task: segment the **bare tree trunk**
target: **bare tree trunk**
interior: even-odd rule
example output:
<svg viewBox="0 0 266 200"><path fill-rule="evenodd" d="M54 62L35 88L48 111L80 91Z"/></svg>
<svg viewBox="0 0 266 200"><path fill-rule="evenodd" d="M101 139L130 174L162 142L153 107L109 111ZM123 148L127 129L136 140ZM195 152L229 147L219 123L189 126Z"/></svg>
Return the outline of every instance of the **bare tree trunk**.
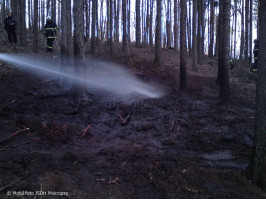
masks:
<svg viewBox="0 0 266 200"><path fill-rule="evenodd" d="M193 34L193 48L192 46L193 50L193 69L196 70L197 70L197 36L196 32L197 26L197 0L193 0L193 32L192 30Z"/></svg>
<svg viewBox="0 0 266 200"><path fill-rule="evenodd" d="M234 12L235 16L235 23L234 28L235 26L234 39L234 59L236 59L236 44L237 40L236 36L237 30L237 0L234 0L234 7L235 11L234 9L235 13Z"/></svg>
<svg viewBox="0 0 266 200"><path fill-rule="evenodd" d="M152 47L153 47L153 14L154 0L151 0L150 16L150 25L149 40L149 46Z"/></svg>
<svg viewBox="0 0 266 200"><path fill-rule="evenodd" d="M217 80L216 82L219 86L221 83L222 78L223 62L222 48L223 32L223 14L224 10L223 9L223 1L225 0L219 0L219 11L218 22L217 31L217 35L218 41L217 39L218 53L218 71Z"/></svg>
<svg viewBox="0 0 266 200"><path fill-rule="evenodd" d="M177 14L178 8L178 1L176 0L174 0L174 49L177 50L178 50L178 16L177 18L178 12Z"/></svg>
<svg viewBox="0 0 266 200"><path fill-rule="evenodd" d="M91 50L92 54L95 54L95 37L97 36L95 36L96 16L96 0L92 0L92 26L91 30L92 28L91 45ZM107 31L108 33L108 30Z"/></svg>
<svg viewBox="0 0 266 200"><path fill-rule="evenodd" d="M61 68L64 70L68 60L67 57L67 25L66 6L67 1L62 0L61 3L61 28L60 26L61 32Z"/></svg>
<svg viewBox="0 0 266 200"><path fill-rule="evenodd" d="M249 47L249 35L248 37L249 31L249 0L246 0L245 11L245 59L248 59Z"/></svg>
<svg viewBox="0 0 266 200"><path fill-rule="evenodd" d="M158 66L161 66L162 62L162 57L161 53L162 55L161 48L161 19L162 15L161 17L162 4L162 0L157 0L157 12L156 23L156 27L155 44L155 55L154 64Z"/></svg>
<svg viewBox="0 0 266 200"><path fill-rule="evenodd" d="M214 29L215 31L214 26L214 0L210 0L211 13L210 16L210 40L209 55L211 57L213 57L214 43Z"/></svg>
<svg viewBox="0 0 266 200"><path fill-rule="evenodd" d="M110 0L110 44L109 46L110 50L110 54L114 53L113 52L113 43L112 39L113 35L113 0Z"/></svg>
<svg viewBox="0 0 266 200"><path fill-rule="evenodd" d="M52 5L51 6L52 10L51 15L53 21L56 22L56 6L57 8L56 4L56 0L52 0Z"/></svg>
<svg viewBox="0 0 266 200"><path fill-rule="evenodd" d="M26 9L26 1L24 0L19 0L20 14L20 42L21 46L25 46L27 44L26 37L26 18L25 20L26 14L25 15Z"/></svg>
<svg viewBox="0 0 266 200"><path fill-rule="evenodd" d="M187 32L188 38L188 42L189 56L192 57L192 52L191 37L191 7L192 1L190 0L188 1L189 5L189 10L188 15L189 15L187 19L187 23L188 29L187 27L188 34Z"/></svg>
<svg viewBox="0 0 266 200"><path fill-rule="evenodd" d="M187 7L186 0L182 0L180 1L181 5L180 28L180 91L185 91L187 88L187 83L186 66L186 28L186 23L187 11Z"/></svg>
<svg viewBox="0 0 266 200"><path fill-rule="evenodd" d="M253 19L253 15L252 11L253 13L252 7L253 9L252 3L253 5L253 0L250 0L250 29L249 38L249 42L250 58L249 62L252 63L252 49L253 51L252 46L253 40L252 42L253 33L252 35L253 30L253 26L252 19L253 21L252 17Z"/></svg>
<svg viewBox="0 0 266 200"><path fill-rule="evenodd" d="M84 77L85 73L85 68L83 60L84 54L84 25L83 6L83 0L75 0L74 3L74 9L73 7L74 15L74 56L75 72L78 77ZM78 100L78 106L79 106L81 99L85 94L85 86L82 86L75 89Z"/></svg>
<svg viewBox="0 0 266 200"><path fill-rule="evenodd" d="M130 29L131 23L130 24L131 16L131 5L130 0L127 0L128 11L127 12L127 22L128 20L127 25L127 35L128 39L127 39L130 44L131 40L131 33L130 35L131 29L130 31L131 27Z"/></svg>
<svg viewBox="0 0 266 200"><path fill-rule="evenodd" d="M221 82L220 89L220 97L225 103L228 102L230 95L230 82L229 78L230 60L229 56L230 48L230 15L231 1L229 0L222 0L223 4L223 12L222 18L223 16L222 31L223 35L221 44L222 46L222 59L219 61L223 62L221 64L222 71L221 69L221 75L220 84Z"/></svg>
<svg viewBox="0 0 266 200"><path fill-rule="evenodd" d="M244 50L244 46L245 42L243 41L245 41L244 34L244 0L242 0L242 6L241 21L241 35L240 50L240 59L243 59Z"/></svg>
<svg viewBox="0 0 266 200"><path fill-rule="evenodd" d="M36 53L37 53L38 49L38 0L34 0L34 19L33 32L34 36L33 43L33 52Z"/></svg>
<svg viewBox="0 0 266 200"><path fill-rule="evenodd" d="M140 23L140 0L136 0L136 47L140 47L141 32Z"/></svg>
<svg viewBox="0 0 266 200"><path fill-rule="evenodd" d="M198 64L200 64L201 66L202 62L202 45L201 47L202 41L202 26L203 28L202 23L202 0L198 1L198 41L197 45L198 55Z"/></svg>
<svg viewBox="0 0 266 200"><path fill-rule="evenodd" d="M259 28L258 32L259 36L258 35L260 46L258 60L257 86L256 93L256 112L255 127L255 131L253 151L251 166L252 172L252 178L253 182L259 186L263 191L266 191L266 133L266 126L265 128L266 120L266 109L265 105L266 87L266 71L265 67L266 63L266 1L260 0L259 3Z"/></svg>
<svg viewBox="0 0 266 200"><path fill-rule="evenodd" d="M122 0L122 7L123 23L123 35L122 46L122 50L126 52L127 52L128 47L127 40L127 13L126 6L127 0Z"/></svg>
<svg viewBox="0 0 266 200"><path fill-rule="evenodd" d="M67 57L70 58L72 47L71 45L73 41L72 32L72 19L71 21L72 17L71 12L72 9L71 0L65 0L66 2L66 7L65 5L66 11L65 10L66 14L66 26L67 42Z"/></svg>

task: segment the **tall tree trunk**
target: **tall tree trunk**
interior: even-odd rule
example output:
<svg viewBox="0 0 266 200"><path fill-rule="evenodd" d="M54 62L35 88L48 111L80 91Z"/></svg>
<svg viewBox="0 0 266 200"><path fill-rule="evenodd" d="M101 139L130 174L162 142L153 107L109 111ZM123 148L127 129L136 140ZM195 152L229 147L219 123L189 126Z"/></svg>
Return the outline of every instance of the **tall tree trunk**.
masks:
<svg viewBox="0 0 266 200"><path fill-rule="evenodd" d="M214 29L215 31L214 26L214 0L210 0L210 7L211 11L210 18L210 40L209 55L211 57L213 57L214 45Z"/></svg>
<svg viewBox="0 0 266 200"><path fill-rule="evenodd" d="M249 38L249 42L250 58L249 62L252 63L252 49L253 51L252 46L253 40L252 42L253 33L252 35L253 29L253 22L252 24L253 18L252 20L253 16L253 9L252 11L253 5L253 0L250 0L250 29Z"/></svg>
<svg viewBox="0 0 266 200"><path fill-rule="evenodd" d="M218 53L218 70L217 81L216 81L219 86L221 83L222 76L223 64L223 57L222 53L223 47L222 48L223 36L223 17L224 13L223 6L223 1L225 0L219 0L219 11L218 22L217 31L217 35L218 41L217 39Z"/></svg>
<svg viewBox="0 0 266 200"><path fill-rule="evenodd" d="M61 1L61 28L60 26L61 32L61 66L62 70L64 70L68 60L67 59L67 24L66 7L66 1Z"/></svg>
<svg viewBox="0 0 266 200"><path fill-rule="evenodd" d="M109 46L110 50L110 54L114 53L113 52L113 43L112 39L113 35L113 0L110 0L110 42Z"/></svg>
<svg viewBox="0 0 266 200"><path fill-rule="evenodd" d="M249 47L249 35L248 37L249 33L249 0L246 0L245 11L245 59L248 59Z"/></svg>
<svg viewBox="0 0 266 200"><path fill-rule="evenodd" d="M191 28L192 30L191 25L191 8L192 0L190 0L188 1L189 5L189 8L188 12L189 10L188 14L189 16L187 20L188 24L188 29L187 27L188 34L187 32L188 38L188 42L189 56L192 57L192 52L191 37Z"/></svg>
<svg viewBox="0 0 266 200"><path fill-rule="evenodd" d="M2 2L2 22L6 17L6 1L4 0Z"/></svg>
<svg viewBox="0 0 266 200"><path fill-rule="evenodd" d="M166 25L167 31L166 29L167 33L167 48L170 48L171 46L171 21L170 12L171 12L170 8L170 4L171 4L170 0L167 0L167 18Z"/></svg>
<svg viewBox="0 0 266 200"><path fill-rule="evenodd" d="M174 0L174 49L177 50L178 50L178 21L177 21L178 19L177 15L179 14L177 13L178 7L178 1L176 0Z"/></svg>
<svg viewBox="0 0 266 200"><path fill-rule="evenodd" d="M116 20L115 25L116 23L116 29L115 27L116 31L116 42L119 42L119 25L120 11L120 0L117 0L117 4L116 11L117 9L116 13L116 17L115 22Z"/></svg>
<svg viewBox="0 0 266 200"><path fill-rule="evenodd" d="M95 33L96 29L95 31L96 27L95 28L96 24L96 0L92 0L92 26L91 30L92 28L91 45L91 50L92 54L95 54L95 40L96 38ZM108 33L108 30L107 31Z"/></svg>
<svg viewBox="0 0 266 200"><path fill-rule="evenodd" d="M131 1L129 0L127 0L127 8L128 6L127 15L127 35L128 39L127 39L130 44L131 41L131 27L130 29L131 25L131 21L130 23L131 17Z"/></svg>
<svg viewBox="0 0 266 200"><path fill-rule="evenodd" d="M256 111L255 128L255 132L253 152L252 160L251 164L252 170L252 178L253 182L257 184L262 190L266 191L266 133L266 109L265 105L266 87L266 67L265 69L266 61L266 1L262 0L259 0L259 31L258 29L260 47L259 51L258 60L257 86L256 93Z"/></svg>
<svg viewBox="0 0 266 200"><path fill-rule="evenodd" d="M74 13L74 56L75 72L76 76L83 78L85 74L85 69L83 60L84 52L84 25L83 6L83 0L75 0L73 9ZM85 86L82 86L75 89L76 94L78 99L78 106L80 103L80 101L84 94L85 96Z"/></svg>
<svg viewBox="0 0 266 200"><path fill-rule="evenodd" d="M141 32L140 23L140 0L136 0L136 47L140 47Z"/></svg>
<svg viewBox="0 0 266 200"><path fill-rule="evenodd" d="M202 41L202 0L201 0L199 1L198 2L198 40L197 44L198 56L198 64L200 64L201 66L202 62L202 45L201 47Z"/></svg>
<svg viewBox="0 0 266 200"><path fill-rule="evenodd" d="M180 1L181 5L181 9L180 24L180 91L185 91L187 88L187 83L186 66L186 39L185 41L186 35L186 23L187 11L187 7L186 0L182 0Z"/></svg>
<svg viewBox="0 0 266 200"><path fill-rule="evenodd" d="M127 12L126 8L127 0L122 0L122 12L123 18L122 16L123 20L123 35L122 46L122 50L125 52L127 52L128 48L127 39Z"/></svg>
<svg viewBox="0 0 266 200"><path fill-rule="evenodd" d="M71 0L65 0L66 2L66 7L65 5L66 11L65 10L66 14L66 27L67 43L67 57L70 58L72 50L72 46L71 46L73 41L72 32L72 14L71 16L72 5Z"/></svg>
<svg viewBox="0 0 266 200"><path fill-rule="evenodd" d="M236 46L237 40L236 36L237 30L237 0L234 0L234 4L235 14L234 12L235 16L235 23L234 28L235 26L234 39L234 59L236 59Z"/></svg>
<svg viewBox="0 0 266 200"><path fill-rule="evenodd" d="M242 5L241 20L241 35L240 50L240 59L243 59L244 50L244 46L245 42L244 42L245 40L244 33L245 35L244 30L244 0L242 0Z"/></svg>
<svg viewBox="0 0 266 200"><path fill-rule="evenodd" d="M26 35L26 18L25 20L26 14L25 15L26 9L26 1L24 0L19 0L20 14L20 44L23 46L25 46L27 42Z"/></svg>
<svg viewBox="0 0 266 200"><path fill-rule="evenodd" d="M220 98L224 101L222 102L226 102L229 100L230 94L230 80L229 76L230 60L229 56L230 50L230 15L231 1L229 0L222 0L223 4L223 9L222 16L223 20L222 25L222 33L223 33L221 45L222 45L222 59L219 61L223 62L221 64L221 69L220 92Z"/></svg>
<svg viewBox="0 0 266 200"><path fill-rule="evenodd" d="M33 52L36 53L37 53L38 49L38 0L34 0L34 18L33 33L34 37L33 42Z"/></svg>
<svg viewBox="0 0 266 200"><path fill-rule="evenodd" d="M52 0L51 10L52 8L51 12L51 16L53 21L56 22L56 8L57 8L56 4L56 0Z"/></svg>
<svg viewBox="0 0 266 200"><path fill-rule="evenodd" d="M192 46L193 50L193 69L196 70L197 70L197 36L196 32L197 26L197 0L193 0L193 32L192 30L193 34L193 48Z"/></svg>
<svg viewBox="0 0 266 200"><path fill-rule="evenodd" d="M161 17L162 5L162 0L157 0L157 12L156 23L156 27L155 44L155 55L154 64L158 66L161 66L162 62L162 57L161 53L162 55L161 48L161 19L162 15Z"/></svg>
<svg viewBox="0 0 266 200"><path fill-rule="evenodd" d="M202 14L201 13L202 20L201 18L202 28L202 32L201 30L202 34L201 39L201 45L200 43L201 47L201 52L202 50L201 54L204 55L205 43L205 25L206 27L205 18L206 4L206 0L202 0L201 10Z"/></svg>
<svg viewBox="0 0 266 200"><path fill-rule="evenodd" d="M149 46L152 47L153 47L153 14L154 0L151 0L150 15L150 25L149 40Z"/></svg>

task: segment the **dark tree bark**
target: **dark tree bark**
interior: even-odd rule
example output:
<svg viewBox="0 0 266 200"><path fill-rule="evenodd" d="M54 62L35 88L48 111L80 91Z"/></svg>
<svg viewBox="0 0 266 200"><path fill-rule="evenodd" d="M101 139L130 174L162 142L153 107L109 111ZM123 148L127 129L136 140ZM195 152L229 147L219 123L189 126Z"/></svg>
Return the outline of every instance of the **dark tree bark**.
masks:
<svg viewBox="0 0 266 200"><path fill-rule="evenodd" d="M234 59L236 59L236 46L237 40L236 36L237 30L237 0L234 0L234 7L235 11L234 9L235 13L234 14L235 18L235 22L234 27L235 27L234 38Z"/></svg>
<svg viewBox="0 0 266 200"><path fill-rule="evenodd" d="M26 13L25 15L26 11L26 1L24 0L19 0L20 16L20 43L23 47L24 46L27 44L26 31Z"/></svg>
<svg viewBox="0 0 266 200"><path fill-rule="evenodd" d="M249 43L249 54L250 58L249 61L251 64L252 60L252 49L253 51L252 46L253 40L252 42L253 33L252 35L253 30L252 23L253 25L252 20L253 22L252 16L253 18L253 9L252 11L253 5L253 0L249 0L250 2L250 22L249 26L250 24Z"/></svg>
<svg viewBox="0 0 266 200"><path fill-rule="evenodd" d="M152 47L153 47L153 14L154 0L151 0L150 15L150 21L149 25L150 23L149 38L149 46Z"/></svg>
<svg viewBox="0 0 266 200"><path fill-rule="evenodd" d="M126 52L127 52L128 47L127 40L127 13L126 6L127 0L122 0L122 12L123 18L122 16L123 20L123 35L122 46L122 50Z"/></svg>
<svg viewBox="0 0 266 200"><path fill-rule="evenodd" d="M95 41L96 37L95 33L96 29L95 31L96 27L96 0L92 0L92 26L91 31L92 29L91 38L91 50L92 54L95 54ZM108 33L108 30L107 31Z"/></svg>
<svg viewBox="0 0 266 200"><path fill-rule="evenodd" d="M83 59L84 55L84 25L83 6L83 0L75 0L74 3L73 11L74 17L74 58L75 72L76 76L80 77L84 77L85 73L85 68ZM78 101L77 102L79 107L79 105L81 100L85 95L85 86L81 86L76 88L76 84L74 90L76 94L74 95L77 97Z"/></svg>
<svg viewBox="0 0 266 200"><path fill-rule="evenodd" d="M209 53L209 57L213 57L214 53L213 55L214 47L214 0L210 0L210 7L211 11L210 16L210 40Z"/></svg>
<svg viewBox="0 0 266 200"><path fill-rule="evenodd" d="M141 34L140 21L140 0L136 0L136 47L140 47Z"/></svg>
<svg viewBox="0 0 266 200"><path fill-rule="evenodd" d="M249 0L246 0L245 9L245 59L248 59L249 47L249 35L248 37L249 33Z"/></svg>
<svg viewBox="0 0 266 200"><path fill-rule="evenodd" d="M218 72L217 79L216 83L219 85L221 84L221 80L223 64L222 55L222 48L223 32L223 11L224 13L223 6L223 0L219 0L219 14L218 18L217 33L217 39L218 61Z"/></svg>
<svg viewBox="0 0 266 200"><path fill-rule="evenodd" d="M182 0L180 1L181 5L181 9L180 22L180 91L182 92L186 90L187 88L187 84L186 65L186 27L186 23L187 11L187 7L186 0Z"/></svg>
<svg viewBox="0 0 266 200"><path fill-rule="evenodd" d="M265 69L266 61L266 1L260 0L259 11L259 23L260 25L258 30L260 46L258 58L257 88L256 91L256 111L255 128L255 132L253 153L251 165L252 171L252 178L253 182L257 184L262 190L266 191L266 133L266 109L265 105L266 89L266 67Z"/></svg>
<svg viewBox="0 0 266 200"><path fill-rule="evenodd" d="M57 8L56 4L56 0L51 0L52 4L51 5L51 16L53 21L56 22L56 8Z"/></svg>
<svg viewBox="0 0 266 200"><path fill-rule="evenodd" d="M244 49L245 40L244 36L245 38L244 33L245 35L244 30L244 0L242 0L242 5L241 20L241 37L240 41L241 39L240 46L240 59L243 59Z"/></svg>
<svg viewBox="0 0 266 200"><path fill-rule="evenodd" d="M33 33L34 37L33 42L33 52L36 53L37 53L38 49L38 0L34 0L34 18Z"/></svg>
<svg viewBox="0 0 266 200"><path fill-rule="evenodd" d="M110 0L110 18L109 16L110 20L110 45L109 43L110 54L114 53L113 52L113 43L112 39L113 35L113 0Z"/></svg>
<svg viewBox="0 0 266 200"><path fill-rule="evenodd" d="M129 0L127 0L127 9L128 7L127 14L127 39L130 44L131 40L131 33L130 35L131 30L130 25L131 27L130 19L131 21L131 1Z"/></svg>
<svg viewBox="0 0 266 200"><path fill-rule="evenodd" d="M229 75L230 63L230 59L229 55L230 51L230 13L231 1L229 0L222 0L223 4L223 9L222 16L223 20L222 25L222 31L223 35L222 36L220 35L222 39L221 46L222 44L222 56L220 61L222 62L221 64L220 91L220 97L225 103L229 100L230 94L230 80Z"/></svg>
<svg viewBox="0 0 266 200"><path fill-rule="evenodd" d="M72 5L71 0L65 0L66 2L66 7L65 5L66 11L65 10L66 14L66 27L67 43L67 57L70 58L71 54L72 47L71 45L73 40L72 33L72 19L71 15Z"/></svg>
<svg viewBox="0 0 266 200"><path fill-rule="evenodd" d="M61 1L61 28L60 26L61 32L61 68L63 69L67 62L67 24L66 7L66 1Z"/></svg>
<svg viewBox="0 0 266 200"><path fill-rule="evenodd" d="M166 23L166 27L167 31L166 29L167 35L167 48L170 48L171 46L171 16L170 12L171 14L170 5L171 4L170 0L167 0L167 10Z"/></svg>
<svg viewBox="0 0 266 200"><path fill-rule="evenodd" d="M120 0L117 0L116 13L115 24L116 34L115 38L116 42L119 42L119 26L120 12Z"/></svg>
<svg viewBox="0 0 266 200"><path fill-rule="evenodd" d="M202 41L202 33L203 35L202 30L203 27L202 24L203 26L202 21L202 0L199 0L197 6L198 4L198 33L197 37L198 37L197 47L198 57L198 64L200 64L201 66L202 62L202 45L201 47Z"/></svg>
<svg viewBox="0 0 266 200"><path fill-rule="evenodd" d="M191 27L191 8L192 0L188 0L189 7L188 10L189 11L188 14L189 16L187 18L187 28L188 34L187 32L188 38L187 36L188 42L189 56L192 57L192 48L191 39L192 41L191 36L192 35L191 32L192 28Z"/></svg>
<svg viewBox="0 0 266 200"><path fill-rule="evenodd" d="M197 0L193 0L193 32L192 30L193 34L193 48L192 46L193 50L193 69L196 70L197 70L197 36L196 34L197 30L196 32L197 26Z"/></svg>
<svg viewBox="0 0 266 200"><path fill-rule="evenodd" d="M2 9L1 7L2 13L1 12L2 15L2 22L6 17L6 1L4 0L2 2Z"/></svg>
<svg viewBox="0 0 266 200"><path fill-rule="evenodd" d="M174 49L177 50L178 50L178 12L177 14L178 8L178 1L176 0L174 0Z"/></svg>
<svg viewBox="0 0 266 200"><path fill-rule="evenodd" d="M161 19L162 15L161 17L162 4L162 0L157 0L157 12L156 23L156 27L155 44L155 55L154 64L158 66L161 66L162 62L162 58L160 57L162 57L161 53L162 55L161 48Z"/></svg>

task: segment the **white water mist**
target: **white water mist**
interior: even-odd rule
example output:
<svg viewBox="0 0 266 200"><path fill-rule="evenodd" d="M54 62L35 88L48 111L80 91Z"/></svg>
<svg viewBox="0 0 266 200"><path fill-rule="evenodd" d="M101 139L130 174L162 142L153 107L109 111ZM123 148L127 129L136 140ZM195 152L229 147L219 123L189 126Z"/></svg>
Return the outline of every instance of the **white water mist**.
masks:
<svg viewBox="0 0 266 200"><path fill-rule="evenodd" d="M163 92L158 85L156 85L153 83L148 84L141 81L137 78L131 73L127 70L121 66L116 64L104 61L90 59L89 61L84 64L86 71L81 75L77 75L71 67L67 66L63 67L66 69L71 69L62 71L60 67L56 66L55 60L46 58L41 58L29 56L16 55L8 54L0 54L0 60L18 66L23 69L31 72L33 71L44 76L52 75L58 78L62 78L65 80L87 86L88 90L96 92L102 92L108 93L115 96L122 100L130 100L131 102L136 100L148 98L159 98L163 96Z"/></svg>

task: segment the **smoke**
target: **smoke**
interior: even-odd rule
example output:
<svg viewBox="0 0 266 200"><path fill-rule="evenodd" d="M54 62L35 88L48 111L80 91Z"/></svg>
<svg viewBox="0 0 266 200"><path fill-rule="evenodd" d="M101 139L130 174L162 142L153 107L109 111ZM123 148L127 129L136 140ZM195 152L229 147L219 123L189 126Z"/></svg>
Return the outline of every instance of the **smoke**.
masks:
<svg viewBox="0 0 266 200"><path fill-rule="evenodd" d="M124 67L120 65L110 62L92 59L85 62L85 70L79 74L75 73L75 71L70 64L63 67L65 69L60 68L56 60L53 59L33 57L34 56L26 56L7 54L0 54L0 60L9 63L13 65L18 66L22 69L30 72L34 72L41 76L47 76L57 78L64 79L64 82L73 83L80 85L86 85L87 89L92 93L98 93L103 94L118 100L124 101L128 101L132 102L137 101L141 99L154 98L161 98L164 94L163 90L158 84L152 83L146 83L140 80Z"/></svg>

